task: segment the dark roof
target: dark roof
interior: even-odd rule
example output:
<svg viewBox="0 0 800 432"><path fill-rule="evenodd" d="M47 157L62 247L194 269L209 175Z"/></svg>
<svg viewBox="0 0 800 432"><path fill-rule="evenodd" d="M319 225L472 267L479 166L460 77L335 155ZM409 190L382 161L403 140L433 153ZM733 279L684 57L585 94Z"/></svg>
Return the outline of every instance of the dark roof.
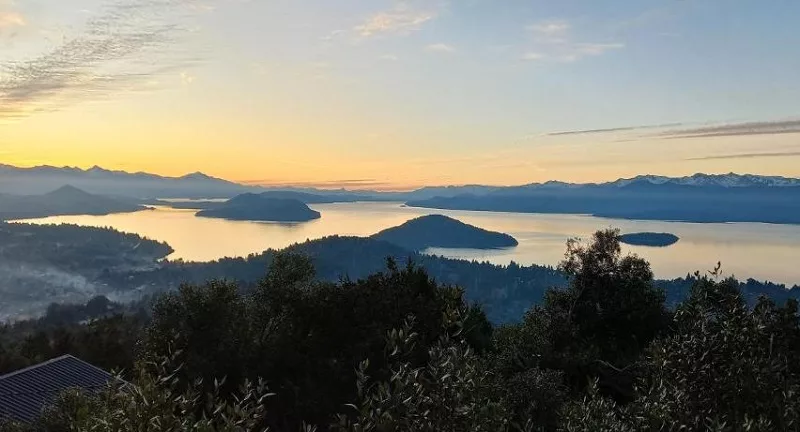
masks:
<svg viewBox="0 0 800 432"><path fill-rule="evenodd" d="M34 422L40 415L43 408L54 400L57 395L67 389L74 388L79 388L92 391L105 387L114 376L105 371L70 355L66 355L45 362L4 375L0 377L0 419L28 422Z"/></svg>

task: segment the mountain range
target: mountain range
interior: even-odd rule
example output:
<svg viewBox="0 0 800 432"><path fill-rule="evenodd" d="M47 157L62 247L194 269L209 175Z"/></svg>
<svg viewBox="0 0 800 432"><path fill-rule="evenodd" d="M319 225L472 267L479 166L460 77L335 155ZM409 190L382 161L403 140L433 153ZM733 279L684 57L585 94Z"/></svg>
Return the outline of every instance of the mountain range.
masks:
<svg viewBox="0 0 800 432"><path fill-rule="evenodd" d="M69 185L89 193L110 196L121 196L144 199L161 198L227 198L257 189L206 175L202 173L194 173L179 177L167 177L141 172L133 173L107 170L96 166L85 170L79 168L43 166L28 168L20 168L7 165L0 165L0 193L9 193L19 195L37 195L44 194L64 186Z"/></svg>
<svg viewBox="0 0 800 432"><path fill-rule="evenodd" d="M163 204L155 198L230 198L248 193L263 194L265 198L290 199L309 204L362 201L394 201L417 207L457 210L584 214L613 218L702 222L752 222L800 224L800 179L782 177L732 173L719 175L703 174L675 178L652 175L646 175L604 183L576 184L554 181L516 186L490 186L480 185L429 187L407 192L391 192L302 188L272 188L244 185L198 173L177 177L167 177L144 173L131 173L94 167L89 169L48 167L18 168L0 164L0 194L47 196L49 192L69 185L88 194L99 195L118 204L104 203L94 210L98 215L122 203L122 211L130 211L131 206L139 204ZM0 213L46 214L42 201L33 211L28 203L6 199ZM50 214L75 214L76 208L63 208ZM220 205L207 203L197 206L207 209L216 208Z"/></svg>
<svg viewBox="0 0 800 432"><path fill-rule="evenodd" d="M455 210L538 213L588 214L600 217L628 219L676 221L708 223L735 222L751 222L785 224L800 224L800 181L788 178L730 174L726 175L712 175L698 174L690 177L676 178L644 176L607 183L578 185L550 182L551 183L502 188L480 195L468 194L408 201L407 205L416 207Z"/></svg>
<svg viewBox="0 0 800 432"><path fill-rule="evenodd" d="M22 168L0 164L0 194L31 195L44 194L65 186L70 185L92 194L129 197L141 199L172 198L230 198L243 193L262 193L267 192L275 198L292 198L311 204L316 203L367 200L415 201L442 197L502 195L524 195L528 192L573 189L621 188L659 186L663 188L678 186L702 188L788 188L800 186L800 179L783 177L733 173L716 175L699 173L691 176L674 178L654 175L645 175L603 183L578 184L553 181L516 186L498 186L478 185L427 187L407 192L388 192L338 189L334 190L290 187L272 187L245 185L210 176L199 172L177 177L170 177L141 172L112 171L96 166L85 170L78 168L45 166Z"/></svg>

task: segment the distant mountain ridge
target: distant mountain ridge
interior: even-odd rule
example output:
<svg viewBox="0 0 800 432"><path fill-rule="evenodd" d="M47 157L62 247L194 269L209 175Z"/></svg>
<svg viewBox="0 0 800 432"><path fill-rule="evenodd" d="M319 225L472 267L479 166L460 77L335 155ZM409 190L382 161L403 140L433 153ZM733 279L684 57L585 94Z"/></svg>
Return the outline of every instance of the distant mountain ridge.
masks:
<svg viewBox="0 0 800 432"><path fill-rule="evenodd" d="M12 193L18 195L40 195L67 185L72 186L92 194L120 196L143 199L180 197L181 198L227 198L250 191L259 191L258 187L246 186L197 172L178 177L170 177L141 172L131 173L123 171L114 171L95 166L85 170L73 167L63 167L43 166L23 168L0 164L0 193Z"/></svg>
<svg viewBox="0 0 800 432"><path fill-rule="evenodd" d="M658 185L669 184L687 186L712 187L734 188L747 187L793 187L800 186L800 179L777 176L765 176L759 175L730 173L726 174L714 175L698 173L691 176L673 178L664 176L644 175L628 179L621 179L611 183L615 185L622 187L639 182L645 182Z"/></svg>
<svg viewBox="0 0 800 432"><path fill-rule="evenodd" d="M407 205L424 208L500 212L585 214L610 218L716 223L729 222L750 222L784 224L800 224L800 180L781 177L732 174L720 175L697 174L689 177L673 178L654 176L642 176L608 183L576 185L551 183L502 188L482 195L468 194L409 201Z"/></svg>
<svg viewBox="0 0 800 432"><path fill-rule="evenodd" d="M169 198L231 198L242 193L265 193L299 199L308 203L347 202L360 200L373 201L414 201L438 198L450 198L468 194L476 196L501 195L520 195L531 191L598 188L652 187L745 188L769 187L775 188L800 187L800 179L787 177L729 173L725 174L706 174L700 173L683 177L671 177L656 175L643 175L602 183L573 183L554 181L513 186L470 185L456 186L429 186L407 192L391 192L338 189L334 190L305 187L245 185L196 172L177 177L171 177L142 172L133 173L106 169L96 166L85 170L73 167L40 166L29 168L22 168L0 164L0 194L7 193L19 195L40 195L68 184L90 193L114 196L127 196L142 199Z"/></svg>

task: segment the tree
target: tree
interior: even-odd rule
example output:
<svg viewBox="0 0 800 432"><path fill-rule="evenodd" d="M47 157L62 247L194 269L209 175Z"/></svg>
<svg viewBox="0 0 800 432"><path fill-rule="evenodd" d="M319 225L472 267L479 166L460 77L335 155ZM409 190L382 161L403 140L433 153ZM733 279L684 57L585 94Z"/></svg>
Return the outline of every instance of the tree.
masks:
<svg viewBox="0 0 800 432"><path fill-rule="evenodd" d="M491 432L508 430L512 427L511 418L505 407L497 378L482 363L477 355L463 339L454 338L448 333L462 326L464 317L460 311L451 310L448 314L453 321L446 322L444 327L445 333L429 350L427 363L419 366L413 364L413 354L419 335L414 331L414 320L411 316L403 327L387 332L385 358L392 373L387 379L377 379L369 376L369 359L362 362L358 370L357 379L359 403L351 406L353 412L340 415L338 423L333 426L334 430L360 432L391 432L409 431L432 432L481 431Z"/></svg>
<svg viewBox="0 0 800 432"><path fill-rule="evenodd" d="M641 404L658 407L654 422L674 430L682 428L694 430L715 426L723 430L797 430L800 426L800 320L797 301L789 300L784 307L778 307L770 300L763 298L752 309L748 307L738 288L738 282L732 279L717 282L708 278L698 279L689 299L676 310L673 334L655 343L650 353L648 390Z"/></svg>
<svg viewBox="0 0 800 432"><path fill-rule="evenodd" d="M144 347L148 358L167 356L173 350L180 352L182 381L187 383L201 377L207 384L214 378L226 377L223 393L231 393L246 379L265 379L278 396L269 400L269 424L276 430L294 430L305 421L316 424L326 424L341 407L355 398L356 367L363 358L373 358L368 373L383 380L392 373L384 359L374 355L383 351L386 332L401 325L408 314L417 317L418 344L409 356L415 366L427 362L430 347L442 336L444 312L449 307L463 311L469 318L469 328L460 337L486 349L491 326L478 308L469 313L461 290L436 284L424 270L411 264L401 269L390 260L387 270L362 280L333 283L316 281L308 258L289 254L275 256L268 274L254 291L243 294L232 283L212 282L202 286L185 285L176 293L167 295L155 303L152 322L147 330Z"/></svg>
<svg viewBox="0 0 800 432"><path fill-rule="evenodd" d="M226 378L223 394L236 390L247 375L246 360L252 350L247 300L239 293L236 284L224 281L212 281L203 286L183 285L177 292L164 295L154 303L152 320L146 331L144 342L146 360L151 360L169 356L174 352L180 352L179 360L184 366L180 372L183 383L190 383L200 378L208 386L216 379Z"/></svg>
<svg viewBox="0 0 800 432"><path fill-rule="evenodd" d="M561 371L569 387L575 392L581 392L592 377L599 378L600 390L621 400L629 400L633 395L633 386L642 353L649 343L666 328L668 314L663 306L664 294L653 286L653 275L648 262L634 255L622 256L618 229L595 232L591 242L586 246L575 240L568 241L566 256L559 268L570 277L570 286L565 290L549 289L541 306L536 306L527 313L522 324L512 332L513 340L502 344L506 351L502 355L507 376L524 372L531 367Z"/></svg>

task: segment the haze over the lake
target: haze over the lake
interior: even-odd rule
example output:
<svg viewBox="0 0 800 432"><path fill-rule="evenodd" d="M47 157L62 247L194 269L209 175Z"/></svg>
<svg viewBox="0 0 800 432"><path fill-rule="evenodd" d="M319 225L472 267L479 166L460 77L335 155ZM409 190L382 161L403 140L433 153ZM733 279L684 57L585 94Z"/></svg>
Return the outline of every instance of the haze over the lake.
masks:
<svg viewBox="0 0 800 432"><path fill-rule="evenodd" d="M795 263L800 251L800 225L781 225L752 223L712 224L608 219L577 215L501 213L435 210L404 207L399 203L338 203L310 205L323 214L321 219L310 222L291 224L231 221L194 217L196 211L161 208L151 211L103 216L63 216L27 221L35 223L68 223L101 227L109 226L124 231L137 233L156 240L168 242L176 251L168 258L192 261L209 261L224 257L238 257L261 252L268 248L282 248L295 243L330 235L368 236L421 215L443 214L486 229L508 233L519 241L519 247L500 250L460 250L434 249L426 252L452 257L491 262L506 265L513 261L522 264L556 265L563 258L567 239L574 237L588 239L595 230L611 227L621 228L623 232L670 232L681 237L677 244L663 248L623 246L624 250L638 254L650 261L657 278L675 278L699 271L709 271L721 260L724 275L734 275L741 279L754 278L792 285L800 283L800 270Z"/></svg>

